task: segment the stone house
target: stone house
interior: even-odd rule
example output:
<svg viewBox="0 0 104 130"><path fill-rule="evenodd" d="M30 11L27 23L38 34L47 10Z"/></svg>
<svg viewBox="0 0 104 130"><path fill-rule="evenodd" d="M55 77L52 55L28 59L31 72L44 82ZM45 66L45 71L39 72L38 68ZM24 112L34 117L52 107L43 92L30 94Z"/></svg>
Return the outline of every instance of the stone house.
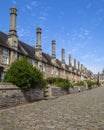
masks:
<svg viewBox="0 0 104 130"><path fill-rule="evenodd" d="M99 84L100 82L101 86L104 86L104 68L100 74L99 72L97 76L99 80Z"/></svg>
<svg viewBox="0 0 104 130"><path fill-rule="evenodd" d="M69 64L66 64L65 61L65 51L66 50L62 49L62 58L61 62L60 60L56 58L56 41L54 40L52 40L52 55L46 54L46 53L42 51L41 37L41 33L42 33L41 29L39 26L36 30L36 47L33 47L29 45L18 39L16 28L16 23L17 9L14 7L10 9L10 30L8 34L6 34L2 32L0 32L0 81L2 81L4 77L5 73L10 66L14 61L15 59L19 59L24 56L26 56L27 57L29 62L31 62L32 65L35 66L44 72L45 78L50 77L55 77L68 78L69 80L76 81L89 79L93 79L93 75L91 71L90 71L79 62L77 63L75 58L74 61L74 65L72 65L72 57L70 53L69 56Z"/></svg>

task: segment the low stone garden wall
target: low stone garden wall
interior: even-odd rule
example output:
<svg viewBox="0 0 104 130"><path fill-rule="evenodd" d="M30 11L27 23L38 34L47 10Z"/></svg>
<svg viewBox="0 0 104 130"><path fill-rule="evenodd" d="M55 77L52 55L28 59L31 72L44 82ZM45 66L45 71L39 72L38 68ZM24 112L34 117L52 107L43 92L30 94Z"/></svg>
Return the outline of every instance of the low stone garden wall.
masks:
<svg viewBox="0 0 104 130"><path fill-rule="evenodd" d="M22 91L24 90L22 90L18 87L17 86L10 83L0 83L0 108L7 107L15 106L23 103L31 102L44 99L44 90L41 88L32 88L28 90ZM71 88L70 88L67 90L63 90L59 87L49 85L48 88L49 97L55 96L57 97L73 93L75 93L88 90L89 88L85 86L75 86ZM98 86L94 86L91 88L95 88Z"/></svg>
<svg viewBox="0 0 104 130"><path fill-rule="evenodd" d="M17 87L17 86L10 83L0 83L0 108L3 107L13 106L18 105L22 103L32 102L38 100L40 100L44 98L44 93L42 88L32 88L28 90L24 91L23 91Z"/></svg>
<svg viewBox="0 0 104 130"><path fill-rule="evenodd" d="M49 85L50 96L61 96L74 93L80 92L84 91L89 90L88 86L77 86L71 87L67 90L62 90L60 87L52 86ZM98 86L94 86L91 88L95 88Z"/></svg>

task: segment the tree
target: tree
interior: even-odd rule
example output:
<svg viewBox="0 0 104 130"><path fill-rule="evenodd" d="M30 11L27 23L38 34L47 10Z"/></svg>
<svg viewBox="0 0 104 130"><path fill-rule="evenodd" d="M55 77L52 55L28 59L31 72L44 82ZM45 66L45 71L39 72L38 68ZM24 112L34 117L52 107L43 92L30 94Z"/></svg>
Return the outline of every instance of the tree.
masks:
<svg viewBox="0 0 104 130"><path fill-rule="evenodd" d="M10 82L14 84L15 84L22 89L27 89L31 87L38 86L43 86L44 84L43 74L40 70L35 67L33 67L31 63L30 64L24 56L23 59L22 57L19 61L18 59L12 63L10 69L8 69L4 78L4 82Z"/></svg>

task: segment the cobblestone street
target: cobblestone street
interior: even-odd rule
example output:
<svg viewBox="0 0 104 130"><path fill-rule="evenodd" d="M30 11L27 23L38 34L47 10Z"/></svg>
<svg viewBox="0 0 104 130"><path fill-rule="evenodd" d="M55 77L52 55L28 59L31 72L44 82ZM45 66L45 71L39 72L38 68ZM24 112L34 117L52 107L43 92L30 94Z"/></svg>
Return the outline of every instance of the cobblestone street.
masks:
<svg viewBox="0 0 104 130"><path fill-rule="evenodd" d="M101 87L87 91L73 94L71 94L67 96L63 96L55 99L38 101L38 102L27 104L15 107L2 110L0 110L0 130L104 130L104 87Z"/></svg>

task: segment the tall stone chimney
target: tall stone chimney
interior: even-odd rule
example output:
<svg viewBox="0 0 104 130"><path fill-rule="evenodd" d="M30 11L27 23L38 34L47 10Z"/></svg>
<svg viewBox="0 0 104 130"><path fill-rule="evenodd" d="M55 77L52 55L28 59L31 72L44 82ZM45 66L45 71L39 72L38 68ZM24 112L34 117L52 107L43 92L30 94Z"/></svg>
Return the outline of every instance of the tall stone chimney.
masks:
<svg viewBox="0 0 104 130"><path fill-rule="evenodd" d="M62 49L62 67L66 68L65 67L65 51L66 50Z"/></svg>
<svg viewBox="0 0 104 130"><path fill-rule="evenodd" d="M70 53L69 56L69 66L72 66L72 57Z"/></svg>
<svg viewBox="0 0 104 130"><path fill-rule="evenodd" d="M76 59L74 57L74 72L76 72Z"/></svg>
<svg viewBox="0 0 104 130"><path fill-rule="evenodd" d="M54 40L52 40L52 63L55 64L56 64L56 41Z"/></svg>
<svg viewBox="0 0 104 130"><path fill-rule="evenodd" d="M36 45L35 54L41 59L42 58L42 54L41 43L41 28L39 26L36 30Z"/></svg>
<svg viewBox="0 0 104 130"><path fill-rule="evenodd" d="M78 60L78 72L80 69L80 62Z"/></svg>
<svg viewBox="0 0 104 130"><path fill-rule="evenodd" d="M73 55L69 54L69 70L72 71L72 56Z"/></svg>
<svg viewBox="0 0 104 130"><path fill-rule="evenodd" d="M41 28L39 26L36 30L36 48L42 49L41 48Z"/></svg>
<svg viewBox="0 0 104 130"><path fill-rule="evenodd" d="M17 35L16 26L16 20L17 12L16 14L17 10L14 6L13 8L10 9L11 13L10 11L10 32L9 30L10 33L9 34L13 35Z"/></svg>
<svg viewBox="0 0 104 130"><path fill-rule="evenodd" d="M78 73L80 76L80 62L78 60Z"/></svg>
<svg viewBox="0 0 104 130"><path fill-rule="evenodd" d="M81 64L81 73L83 73L83 64Z"/></svg>
<svg viewBox="0 0 104 130"><path fill-rule="evenodd" d="M18 45L17 33L16 28L16 23L17 9L14 7L10 9L10 28L8 38L8 44L12 47L16 49L17 49Z"/></svg>

